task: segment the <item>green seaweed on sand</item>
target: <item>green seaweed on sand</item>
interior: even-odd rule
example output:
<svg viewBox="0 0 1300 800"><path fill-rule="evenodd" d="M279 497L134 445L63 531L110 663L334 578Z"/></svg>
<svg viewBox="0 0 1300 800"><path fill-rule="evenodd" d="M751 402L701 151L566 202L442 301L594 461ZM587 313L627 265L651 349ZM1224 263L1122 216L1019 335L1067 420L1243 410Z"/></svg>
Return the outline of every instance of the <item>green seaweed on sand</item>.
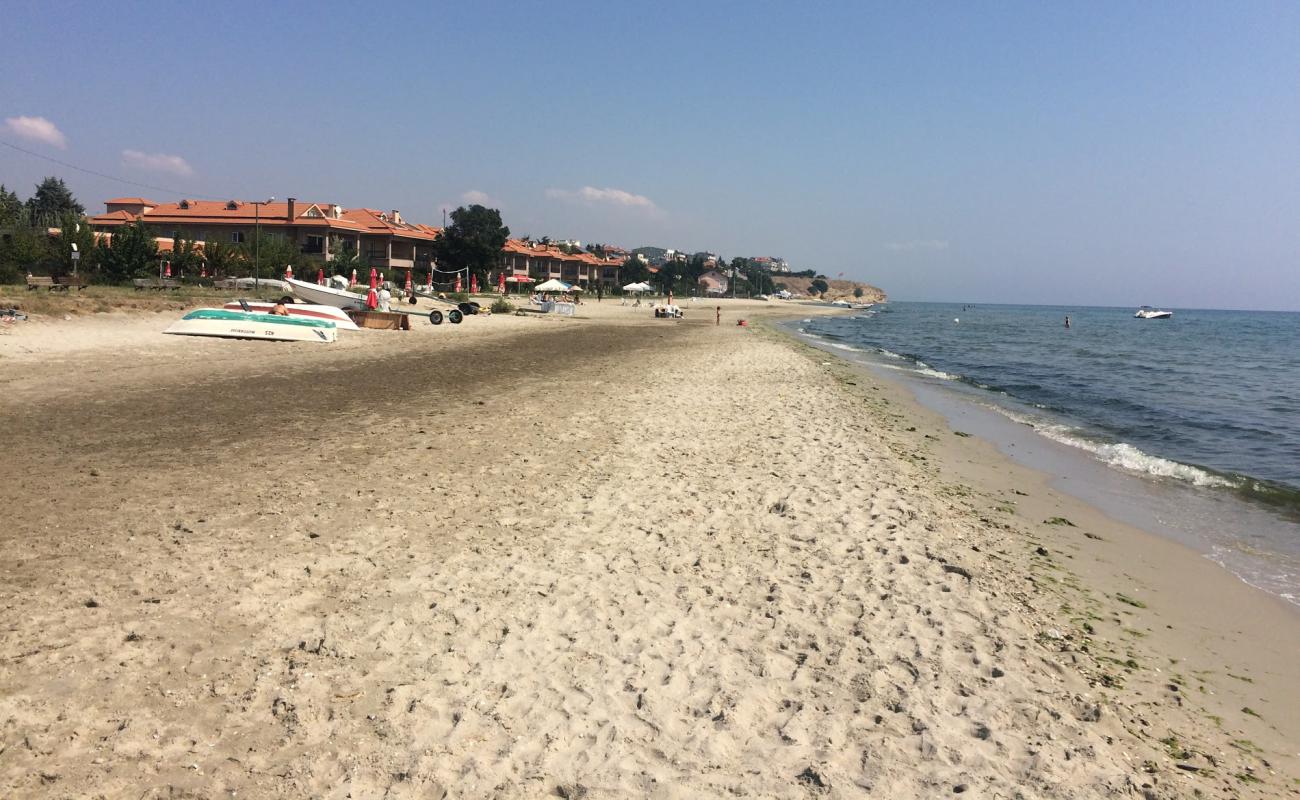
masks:
<svg viewBox="0 0 1300 800"><path fill-rule="evenodd" d="M1122 603L1138 608L1147 608L1146 604L1142 601L1131 597L1122 593L1117 593L1114 598Z"/></svg>
<svg viewBox="0 0 1300 800"><path fill-rule="evenodd" d="M1262 715L1257 712L1251 708L1246 706L1241 709L1242 713L1256 717L1262 719Z"/></svg>
<svg viewBox="0 0 1300 800"><path fill-rule="evenodd" d="M1044 520L1044 524L1061 526L1076 527L1075 524L1068 519L1060 516L1057 516Z"/></svg>
<svg viewBox="0 0 1300 800"><path fill-rule="evenodd" d="M972 434L962 431L953 431L954 435L961 437L971 437Z"/></svg>

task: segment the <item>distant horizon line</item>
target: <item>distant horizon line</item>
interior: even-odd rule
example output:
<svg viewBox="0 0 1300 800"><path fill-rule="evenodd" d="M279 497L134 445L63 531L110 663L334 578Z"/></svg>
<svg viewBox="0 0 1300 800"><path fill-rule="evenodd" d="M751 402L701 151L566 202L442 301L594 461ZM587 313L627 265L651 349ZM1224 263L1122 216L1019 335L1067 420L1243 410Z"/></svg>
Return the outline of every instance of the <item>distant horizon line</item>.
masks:
<svg viewBox="0 0 1300 800"><path fill-rule="evenodd" d="M941 305L990 306L1019 306L1066 309L1135 309L1141 306L1091 304L1085 305L1070 305L1057 303L1000 302L961 300L923 300L889 297L887 290L888 303L896 302ZM1227 307L1201 307L1168 305L1154 307L1175 311L1218 311L1264 313L1300 313L1300 309Z"/></svg>

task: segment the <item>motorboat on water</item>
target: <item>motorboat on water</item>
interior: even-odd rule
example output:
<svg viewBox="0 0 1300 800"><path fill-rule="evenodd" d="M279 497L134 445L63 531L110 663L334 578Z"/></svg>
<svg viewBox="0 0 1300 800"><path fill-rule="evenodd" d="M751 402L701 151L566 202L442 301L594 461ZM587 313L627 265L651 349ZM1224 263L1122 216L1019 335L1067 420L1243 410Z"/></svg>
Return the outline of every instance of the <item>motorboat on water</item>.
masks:
<svg viewBox="0 0 1300 800"><path fill-rule="evenodd" d="M834 307L845 308L851 308L852 306L848 301L840 299L832 301L830 305Z"/></svg>
<svg viewBox="0 0 1300 800"><path fill-rule="evenodd" d="M1173 315L1172 311L1158 309L1148 306L1141 306L1135 313L1135 318L1146 319L1170 319Z"/></svg>
<svg viewBox="0 0 1300 800"><path fill-rule="evenodd" d="M298 303L286 303L285 308L291 318L301 318L333 321L339 330L360 330L354 321L338 306ZM255 301L237 300L228 302L224 306L225 310L269 313L276 305L272 303Z"/></svg>
<svg viewBox="0 0 1300 800"><path fill-rule="evenodd" d="M331 320L276 315L251 311L234 311L223 308L200 308L186 314L163 332L170 334L281 341L337 342L337 325Z"/></svg>
<svg viewBox="0 0 1300 800"><path fill-rule="evenodd" d="M289 291L295 296L304 300L309 304L323 305L346 310L364 310L366 297L353 292L307 282L292 278L286 278L285 282Z"/></svg>

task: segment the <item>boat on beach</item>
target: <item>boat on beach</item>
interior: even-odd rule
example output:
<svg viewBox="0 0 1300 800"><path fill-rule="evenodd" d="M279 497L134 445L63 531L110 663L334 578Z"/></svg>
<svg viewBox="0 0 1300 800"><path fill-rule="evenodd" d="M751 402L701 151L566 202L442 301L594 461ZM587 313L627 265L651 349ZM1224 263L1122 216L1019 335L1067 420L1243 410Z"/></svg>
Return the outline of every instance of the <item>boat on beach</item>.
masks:
<svg viewBox="0 0 1300 800"><path fill-rule="evenodd" d="M1135 313L1135 318L1146 319L1170 319L1173 315L1172 311L1156 309L1150 306L1141 306Z"/></svg>
<svg viewBox="0 0 1300 800"><path fill-rule="evenodd" d="M290 292L295 296L304 300L309 304L323 305L346 310L364 310L366 296L347 291L307 282L292 278L286 278L285 282Z"/></svg>
<svg viewBox="0 0 1300 800"><path fill-rule="evenodd" d="M274 315L265 313L212 308L200 308L186 314L163 332L169 334L280 341L337 342L337 327L333 321L328 320Z"/></svg>
<svg viewBox="0 0 1300 800"><path fill-rule="evenodd" d="M290 317L333 321L339 330L360 330L354 321L340 308L335 306L299 303L286 303L285 307ZM269 313L276 305L268 302L237 300L225 303L224 309L234 311L247 311L259 313Z"/></svg>

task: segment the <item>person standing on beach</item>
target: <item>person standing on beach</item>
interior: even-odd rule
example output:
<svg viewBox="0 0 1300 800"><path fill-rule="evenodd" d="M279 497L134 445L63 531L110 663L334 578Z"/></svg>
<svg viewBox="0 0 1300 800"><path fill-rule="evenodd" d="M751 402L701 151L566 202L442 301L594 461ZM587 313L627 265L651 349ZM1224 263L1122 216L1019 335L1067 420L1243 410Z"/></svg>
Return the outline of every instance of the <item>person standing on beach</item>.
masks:
<svg viewBox="0 0 1300 800"><path fill-rule="evenodd" d="M715 326L720 326L721 307L719 304L716 308Z"/></svg>

